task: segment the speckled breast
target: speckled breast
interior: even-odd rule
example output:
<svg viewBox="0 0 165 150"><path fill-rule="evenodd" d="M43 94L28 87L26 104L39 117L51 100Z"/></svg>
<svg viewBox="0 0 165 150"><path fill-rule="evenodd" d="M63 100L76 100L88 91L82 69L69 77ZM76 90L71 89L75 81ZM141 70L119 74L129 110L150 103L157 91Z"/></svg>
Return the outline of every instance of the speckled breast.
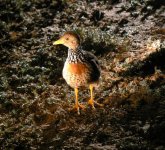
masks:
<svg viewBox="0 0 165 150"><path fill-rule="evenodd" d="M89 69L87 66L87 65L80 63L67 63L67 61L64 65L63 72L63 78L66 80L67 84L74 88L82 87L87 86L89 79L90 78L89 75L90 74Z"/></svg>

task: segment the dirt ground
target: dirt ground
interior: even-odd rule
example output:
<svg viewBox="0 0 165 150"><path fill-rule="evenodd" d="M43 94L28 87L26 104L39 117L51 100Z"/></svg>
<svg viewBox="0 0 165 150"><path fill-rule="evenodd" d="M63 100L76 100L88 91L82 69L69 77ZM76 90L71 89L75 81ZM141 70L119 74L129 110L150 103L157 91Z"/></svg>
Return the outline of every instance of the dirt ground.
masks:
<svg viewBox="0 0 165 150"><path fill-rule="evenodd" d="M98 1L94 0L84 0L80 1L72 0L1 0L0 5L0 114L0 149L5 150L13 149L18 150L30 149L35 150L57 149L118 150L153 150L165 150L165 40L165 2L162 0L102 0ZM73 30L80 34L82 41L82 48L95 54L98 58L102 69L99 87L95 91L95 100L105 105L94 110L89 107L81 111L80 115L71 110L74 104L74 94L73 89L68 86L62 77L62 71L63 65L67 56L67 48L63 46L52 46L53 41L57 40L62 33ZM88 89L80 90L80 101L86 105L90 96Z"/></svg>

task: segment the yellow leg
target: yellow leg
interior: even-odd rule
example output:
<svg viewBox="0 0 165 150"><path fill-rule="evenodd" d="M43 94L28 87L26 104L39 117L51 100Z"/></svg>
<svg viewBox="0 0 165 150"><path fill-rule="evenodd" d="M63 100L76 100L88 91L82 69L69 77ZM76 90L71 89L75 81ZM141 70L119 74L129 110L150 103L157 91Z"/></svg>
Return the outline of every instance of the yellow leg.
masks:
<svg viewBox="0 0 165 150"><path fill-rule="evenodd" d="M77 111L79 115L80 113L80 107L82 109L86 108L78 102L78 88L75 88L75 106L74 107Z"/></svg>
<svg viewBox="0 0 165 150"><path fill-rule="evenodd" d="M98 105L102 107L104 105L97 103L98 102L94 101L93 92L93 85L91 83L89 86L90 91L90 95L91 97L89 101L88 102L89 106L90 104L92 108L95 109L95 108L94 104Z"/></svg>
<svg viewBox="0 0 165 150"><path fill-rule="evenodd" d="M78 90L79 89L75 88L75 107L77 110L79 114L79 112L78 99Z"/></svg>

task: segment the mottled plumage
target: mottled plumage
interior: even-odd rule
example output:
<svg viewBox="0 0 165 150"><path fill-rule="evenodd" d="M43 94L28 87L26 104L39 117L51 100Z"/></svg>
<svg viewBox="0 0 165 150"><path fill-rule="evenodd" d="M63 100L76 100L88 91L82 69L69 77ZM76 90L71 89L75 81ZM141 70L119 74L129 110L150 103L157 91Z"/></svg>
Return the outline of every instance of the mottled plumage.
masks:
<svg viewBox="0 0 165 150"><path fill-rule="evenodd" d="M75 89L75 96L76 98L75 103L75 107L79 114L79 106L80 108L84 108L78 101L78 88L83 87L89 86L91 93L91 98L88 102L92 107L93 109L94 107L94 103L101 106L102 105L98 103L93 100L93 85L99 81L100 73L100 69L98 61L96 57L92 53L82 50L82 48L80 46L80 39L78 35L73 32L66 32L61 38L53 43L54 45L61 44L66 45L64 46L68 47L68 56L65 62L63 70L63 77L66 81L68 85Z"/></svg>
<svg viewBox="0 0 165 150"><path fill-rule="evenodd" d="M68 49L68 56L64 65L63 72L63 77L70 86L74 88L85 87L96 82L98 82L100 75L100 69L99 64L97 59L92 53L85 51L80 48L79 48L75 51L71 49Z"/></svg>

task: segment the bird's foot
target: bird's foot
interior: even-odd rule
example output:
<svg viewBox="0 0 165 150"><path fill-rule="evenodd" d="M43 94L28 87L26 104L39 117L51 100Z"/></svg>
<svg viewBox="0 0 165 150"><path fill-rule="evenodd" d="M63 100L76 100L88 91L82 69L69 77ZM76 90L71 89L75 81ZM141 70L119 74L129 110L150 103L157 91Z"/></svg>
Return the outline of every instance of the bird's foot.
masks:
<svg viewBox="0 0 165 150"><path fill-rule="evenodd" d="M80 109L85 109L85 106L79 103L77 104L75 104L73 108L73 109L77 111L78 114L80 114Z"/></svg>
<svg viewBox="0 0 165 150"><path fill-rule="evenodd" d="M97 102L92 99L91 98L88 102L88 106L89 105L94 109L95 109L95 105L98 105L99 107L103 107L103 104L101 104Z"/></svg>

